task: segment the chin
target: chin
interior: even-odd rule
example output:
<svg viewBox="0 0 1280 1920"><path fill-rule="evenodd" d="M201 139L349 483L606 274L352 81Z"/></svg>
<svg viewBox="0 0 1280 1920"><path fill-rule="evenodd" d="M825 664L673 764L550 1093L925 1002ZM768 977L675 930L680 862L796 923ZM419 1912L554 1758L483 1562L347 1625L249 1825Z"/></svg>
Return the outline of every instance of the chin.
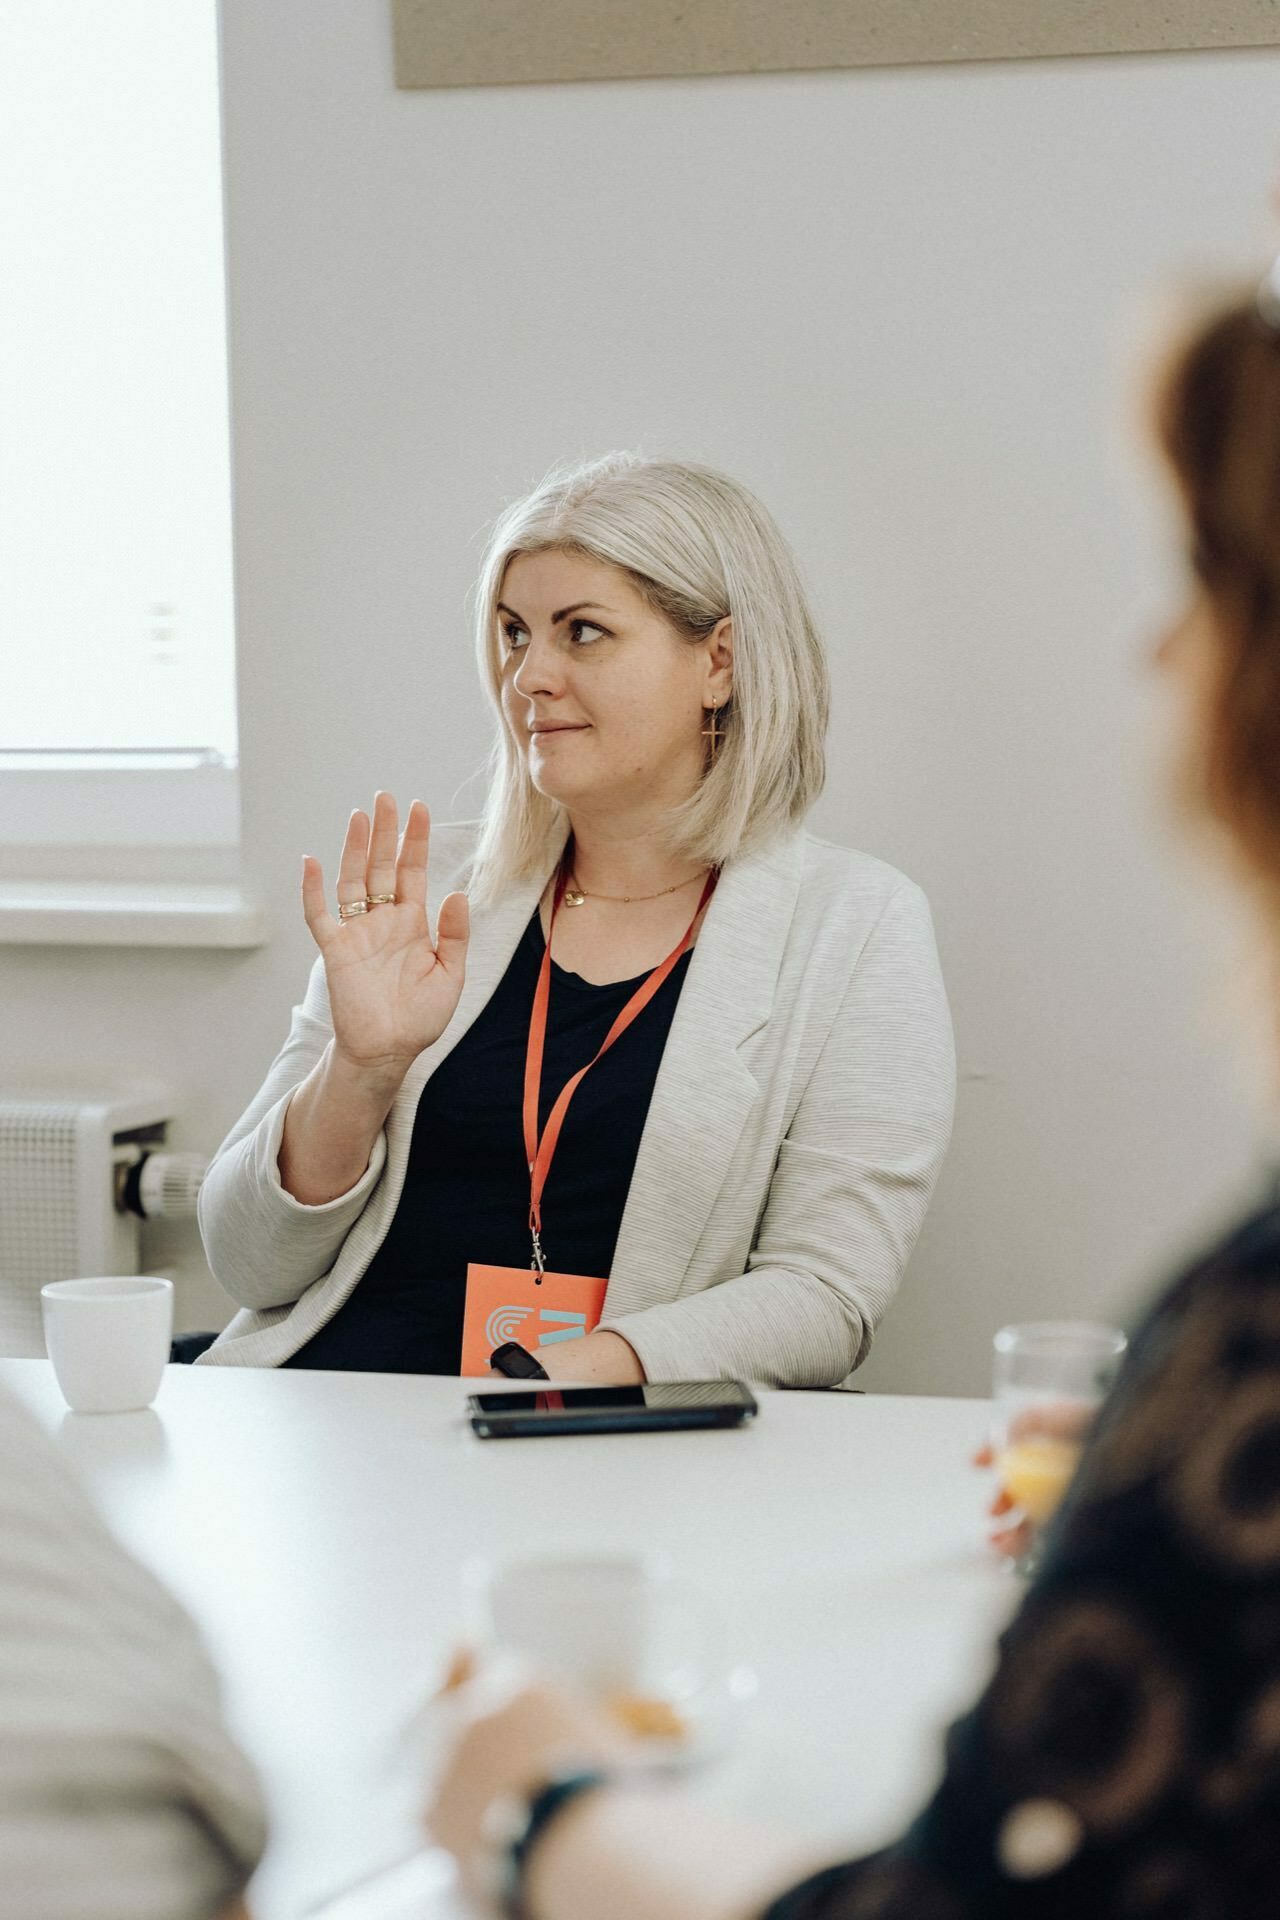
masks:
<svg viewBox="0 0 1280 1920"><path fill-rule="evenodd" d="M578 784L566 778L558 771L547 767L537 768L530 756L525 763L530 782L539 793L552 800L563 803L576 796Z"/></svg>
<svg viewBox="0 0 1280 1920"><path fill-rule="evenodd" d="M551 799L564 803L586 797L596 783L587 767L567 764L570 758L577 759L577 753L570 755L553 748L549 753L532 751L527 755L525 763L531 782L539 792Z"/></svg>
<svg viewBox="0 0 1280 1920"><path fill-rule="evenodd" d="M579 788L567 783L551 783L536 779L531 782L537 791L545 798L569 810L589 804L593 797L589 789Z"/></svg>

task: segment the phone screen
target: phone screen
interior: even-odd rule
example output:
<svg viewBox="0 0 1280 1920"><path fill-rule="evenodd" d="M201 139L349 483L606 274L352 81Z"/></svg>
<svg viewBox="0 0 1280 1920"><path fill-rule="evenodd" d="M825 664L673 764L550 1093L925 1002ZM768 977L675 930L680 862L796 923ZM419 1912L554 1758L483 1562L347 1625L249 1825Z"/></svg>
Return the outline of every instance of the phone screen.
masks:
<svg viewBox="0 0 1280 1920"><path fill-rule="evenodd" d="M736 1425L756 1414L758 1405L747 1386L736 1381L643 1384L638 1386L544 1388L473 1395L468 1400L473 1428L484 1437L514 1432L623 1431L632 1429Z"/></svg>

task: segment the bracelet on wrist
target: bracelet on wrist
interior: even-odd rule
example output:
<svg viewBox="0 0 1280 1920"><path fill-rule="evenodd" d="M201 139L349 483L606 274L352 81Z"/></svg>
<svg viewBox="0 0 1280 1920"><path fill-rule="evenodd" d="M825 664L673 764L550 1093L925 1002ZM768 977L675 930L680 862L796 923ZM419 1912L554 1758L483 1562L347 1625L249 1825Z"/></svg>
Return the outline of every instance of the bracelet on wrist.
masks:
<svg viewBox="0 0 1280 1920"><path fill-rule="evenodd" d="M502 1857L501 1888L501 1910L507 1920L530 1920L525 1898L525 1887L528 1863L533 1848L563 1811L585 1794L612 1784L612 1776L593 1767L560 1773L548 1780L524 1801L506 1833Z"/></svg>

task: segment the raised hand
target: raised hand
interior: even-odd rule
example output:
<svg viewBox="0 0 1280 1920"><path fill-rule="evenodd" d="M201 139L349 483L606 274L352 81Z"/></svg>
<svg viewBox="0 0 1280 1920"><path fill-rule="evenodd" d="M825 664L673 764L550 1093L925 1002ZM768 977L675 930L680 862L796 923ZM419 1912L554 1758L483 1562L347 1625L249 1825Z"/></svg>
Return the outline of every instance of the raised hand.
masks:
<svg viewBox="0 0 1280 1920"><path fill-rule="evenodd" d="M441 903L434 946L428 929L426 879L430 825L426 805L413 801L397 845L398 815L393 795L377 794L372 819L359 809L351 815L342 851L337 887L340 908L384 896L384 902L350 918L336 918L327 908L321 864L311 855L303 860L302 901L307 925L324 959L337 1054L345 1064L364 1072L401 1078L415 1057L441 1035L453 1014L463 985L469 930L467 895L453 892Z"/></svg>

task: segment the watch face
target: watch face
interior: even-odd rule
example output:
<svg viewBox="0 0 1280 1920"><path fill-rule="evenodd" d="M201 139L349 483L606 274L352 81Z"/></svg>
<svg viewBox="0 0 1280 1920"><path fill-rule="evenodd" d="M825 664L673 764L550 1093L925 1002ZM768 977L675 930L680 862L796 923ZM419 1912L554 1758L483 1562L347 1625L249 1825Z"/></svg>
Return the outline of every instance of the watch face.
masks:
<svg viewBox="0 0 1280 1920"><path fill-rule="evenodd" d="M490 1364L510 1377L545 1378L545 1371L536 1357L516 1343L510 1342L498 1348L491 1356Z"/></svg>

